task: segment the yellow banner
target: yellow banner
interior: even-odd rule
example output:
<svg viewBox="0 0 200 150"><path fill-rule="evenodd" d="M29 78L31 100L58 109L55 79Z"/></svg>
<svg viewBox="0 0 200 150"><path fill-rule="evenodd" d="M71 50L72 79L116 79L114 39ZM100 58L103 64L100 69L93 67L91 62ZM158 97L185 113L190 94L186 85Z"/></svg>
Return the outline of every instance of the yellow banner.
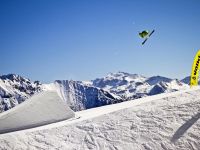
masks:
<svg viewBox="0 0 200 150"><path fill-rule="evenodd" d="M194 59L194 62L193 63L191 75L190 84L191 88L193 86L197 86L198 84L198 80L200 65L200 50L199 50L196 55Z"/></svg>

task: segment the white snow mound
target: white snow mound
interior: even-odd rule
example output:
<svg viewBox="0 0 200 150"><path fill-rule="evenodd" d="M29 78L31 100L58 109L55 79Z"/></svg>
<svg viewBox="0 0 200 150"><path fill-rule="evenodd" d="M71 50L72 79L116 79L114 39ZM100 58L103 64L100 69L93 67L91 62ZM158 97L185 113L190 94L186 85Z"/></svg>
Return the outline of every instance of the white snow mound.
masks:
<svg viewBox="0 0 200 150"><path fill-rule="evenodd" d="M35 127L43 125L60 121L68 119L74 117L74 113L60 97L55 91L46 91L35 95L30 98L23 103L19 105L12 109L0 114L0 133L4 133L9 132Z"/></svg>
<svg viewBox="0 0 200 150"><path fill-rule="evenodd" d="M190 150L188 149L197 150L200 148L200 114L199 110L200 106L200 89L192 89L190 90L162 94L143 98L136 100L86 110L74 113L81 118L71 119L57 123L31 129L0 135L0 149L48 149L53 150L55 149L64 150L133 150Z"/></svg>

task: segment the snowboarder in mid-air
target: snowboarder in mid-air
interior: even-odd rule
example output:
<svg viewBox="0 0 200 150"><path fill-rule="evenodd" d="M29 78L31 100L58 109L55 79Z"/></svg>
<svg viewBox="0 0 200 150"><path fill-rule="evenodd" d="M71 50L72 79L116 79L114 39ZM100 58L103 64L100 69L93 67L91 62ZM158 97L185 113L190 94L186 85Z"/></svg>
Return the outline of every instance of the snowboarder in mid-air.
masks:
<svg viewBox="0 0 200 150"><path fill-rule="evenodd" d="M155 31L156 30L152 30L149 34L149 31L145 30L141 32L140 31L139 36L144 39L145 39L142 43L143 46L145 43L149 38Z"/></svg>

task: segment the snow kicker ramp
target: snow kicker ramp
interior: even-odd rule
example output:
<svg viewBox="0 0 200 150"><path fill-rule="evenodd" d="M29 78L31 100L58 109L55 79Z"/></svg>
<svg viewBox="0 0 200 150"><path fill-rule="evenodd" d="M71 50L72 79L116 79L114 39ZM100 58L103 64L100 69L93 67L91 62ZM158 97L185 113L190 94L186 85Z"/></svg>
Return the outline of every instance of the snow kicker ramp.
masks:
<svg viewBox="0 0 200 150"><path fill-rule="evenodd" d="M53 91L46 91L35 95L21 104L17 106L12 109L0 114L0 134L19 130L26 129L39 126L64 120L74 117L75 115L74 113L68 106L59 96L57 92Z"/></svg>

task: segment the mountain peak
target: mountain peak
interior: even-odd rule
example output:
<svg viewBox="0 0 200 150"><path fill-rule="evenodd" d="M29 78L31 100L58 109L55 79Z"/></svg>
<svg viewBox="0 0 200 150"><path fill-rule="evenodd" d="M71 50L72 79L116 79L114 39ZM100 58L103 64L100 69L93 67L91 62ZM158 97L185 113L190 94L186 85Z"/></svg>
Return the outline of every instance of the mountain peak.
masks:
<svg viewBox="0 0 200 150"><path fill-rule="evenodd" d="M146 82L151 85L154 85L162 81L167 82L171 82L172 80L172 79L161 76L157 75L158 76L153 76L147 79Z"/></svg>
<svg viewBox="0 0 200 150"><path fill-rule="evenodd" d="M5 80L8 79L12 81L15 81L13 80L18 81L31 81L28 79L23 77L16 74L6 74L8 75L4 75L0 76L0 80L1 79Z"/></svg>
<svg viewBox="0 0 200 150"><path fill-rule="evenodd" d="M124 77L137 78L139 77L146 78L141 75L137 74L126 73L128 72L117 71L119 72L114 73L110 73L106 75L107 76L103 78L126 78Z"/></svg>

